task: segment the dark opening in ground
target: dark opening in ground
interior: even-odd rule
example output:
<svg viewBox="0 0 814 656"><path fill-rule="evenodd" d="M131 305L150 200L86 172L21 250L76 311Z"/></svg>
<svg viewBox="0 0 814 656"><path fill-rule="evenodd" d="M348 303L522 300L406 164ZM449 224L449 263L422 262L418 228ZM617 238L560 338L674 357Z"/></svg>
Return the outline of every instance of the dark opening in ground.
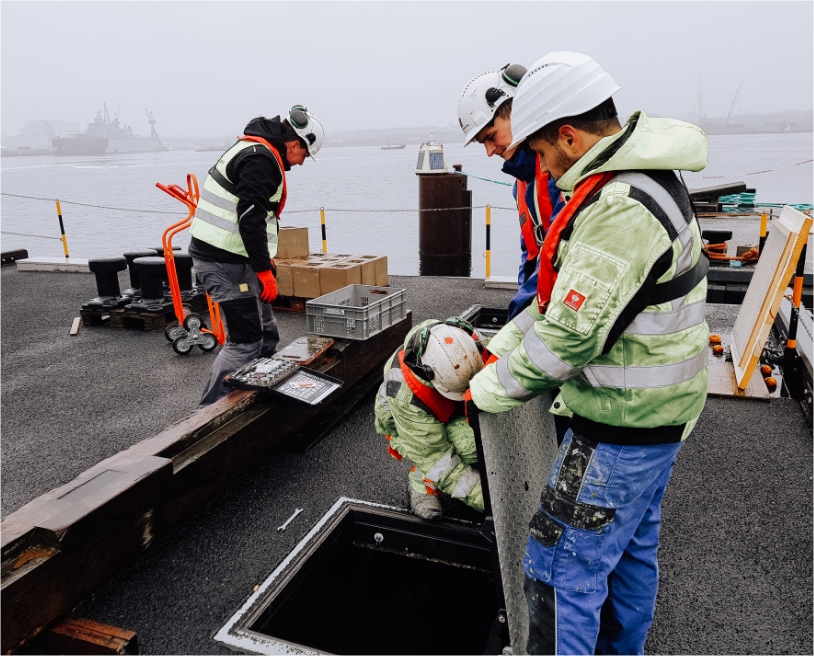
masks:
<svg viewBox="0 0 814 656"><path fill-rule="evenodd" d="M349 508L344 515L309 551L276 585L269 588L268 595L243 625L244 630L279 641L337 654L482 654L498 610L488 542L470 525L428 523L396 512L354 508Z"/></svg>

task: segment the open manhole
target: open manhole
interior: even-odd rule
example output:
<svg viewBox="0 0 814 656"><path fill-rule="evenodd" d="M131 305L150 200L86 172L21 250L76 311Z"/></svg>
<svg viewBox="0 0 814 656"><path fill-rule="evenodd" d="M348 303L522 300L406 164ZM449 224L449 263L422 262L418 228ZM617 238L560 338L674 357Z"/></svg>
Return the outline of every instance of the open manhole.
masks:
<svg viewBox="0 0 814 656"><path fill-rule="evenodd" d="M482 654L499 609L489 543L471 524L425 522L397 509L341 498L214 638L232 648L255 653L414 654Z"/></svg>

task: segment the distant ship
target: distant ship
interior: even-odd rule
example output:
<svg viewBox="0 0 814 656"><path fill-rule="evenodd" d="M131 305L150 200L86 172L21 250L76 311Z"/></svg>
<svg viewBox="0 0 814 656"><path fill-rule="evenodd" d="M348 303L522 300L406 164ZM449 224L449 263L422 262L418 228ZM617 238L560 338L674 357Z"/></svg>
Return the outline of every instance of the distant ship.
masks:
<svg viewBox="0 0 814 656"><path fill-rule="evenodd" d="M151 112L147 111L148 122L151 126L151 134L150 138L135 135L131 127L120 124L118 111L114 113L114 118L110 120L107 103L103 102L103 109L98 111L93 123L88 124L86 133L51 140L58 155L92 155L166 151L168 148L162 144L155 128L155 122Z"/></svg>
<svg viewBox="0 0 814 656"><path fill-rule="evenodd" d="M406 148L406 144L390 144L390 142L389 141L387 145L382 145L381 148L383 150L398 150Z"/></svg>

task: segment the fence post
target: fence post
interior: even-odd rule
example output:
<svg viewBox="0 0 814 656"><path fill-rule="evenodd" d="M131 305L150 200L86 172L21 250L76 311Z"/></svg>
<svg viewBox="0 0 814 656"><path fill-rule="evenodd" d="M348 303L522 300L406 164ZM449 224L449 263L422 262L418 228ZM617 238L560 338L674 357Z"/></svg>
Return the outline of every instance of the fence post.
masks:
<svg viewBox="0 0 814 656"><path fill-rule="evenodd" d="M321 227L322 245L322 252L327 254L327 240L326 233L325 214L324 207L321 207L320 210Z"/></svg>
<svg viewBox="0 0 814 656"><path fill-rule="evenodd" d="M63 219L61 212L61 208L60 203L58 199L56 199L56 208L58 216L61 234L61 239L63 244L63 248L66 259L69 259L69 254L66 235L65 233Z"/></svg>
<svg viewBox="0 0 814 656"><path fill-rule="evenodd" d="M486 278L491 277L491 248L490 243L491 221L491 206L487 204L486 207L486 255L485 253L486 261Z"/></svg>

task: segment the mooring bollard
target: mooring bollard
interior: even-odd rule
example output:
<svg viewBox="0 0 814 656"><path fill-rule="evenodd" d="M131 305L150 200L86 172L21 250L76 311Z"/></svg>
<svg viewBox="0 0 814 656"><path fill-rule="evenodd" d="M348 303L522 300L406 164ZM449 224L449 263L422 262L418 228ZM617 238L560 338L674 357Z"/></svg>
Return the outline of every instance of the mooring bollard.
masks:
<svg viewBox="0 0 814 656"><path fill-rule="evenodd" d="M127 264L124 257L115 257L111 258L98 258L88 260L88 268L95 276L98 296L87 303L83 304L83 309L109 309L117 307L125 302L121 294L118 277L118 272L127 269Z"/></svg>
<svg viewBox="0 0 814 656"><path fill-rule="evenodd" d="M467 177L458 173L449 173L444 158L443 146L434 142L432 135L429 141L420 147L416 173L419 179L419 274L423 276L453 276L468 277L471 272L471 220L472 192L467 189Z"/></svg>
<svg viewBox="0 0 814 656"><path fill-rule="evenodd" d="M144 249L137 251L125 252L123 255L126 261L128 269L130 281L130 287L124 290L122 294L131 297L140 291L141 285L139 276L133 265L134 259L144 257L157 256L156 251L151 249Z"/></svg>

